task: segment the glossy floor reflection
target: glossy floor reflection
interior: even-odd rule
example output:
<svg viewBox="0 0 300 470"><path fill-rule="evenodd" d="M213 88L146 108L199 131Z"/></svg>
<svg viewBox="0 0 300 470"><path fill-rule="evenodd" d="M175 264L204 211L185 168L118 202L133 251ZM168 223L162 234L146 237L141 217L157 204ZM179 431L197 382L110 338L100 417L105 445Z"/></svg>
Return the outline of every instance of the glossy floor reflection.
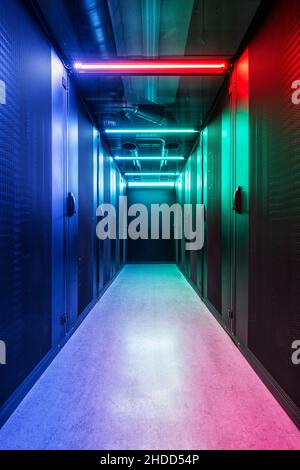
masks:
<svg viewBox="0 0 300 470"><path fill-rule="evenodd" d="M299 432L244 359L230 339L218 324L174 265L128 265L57 357L0 432L0 449L295 449L300 448Z"/></svg>

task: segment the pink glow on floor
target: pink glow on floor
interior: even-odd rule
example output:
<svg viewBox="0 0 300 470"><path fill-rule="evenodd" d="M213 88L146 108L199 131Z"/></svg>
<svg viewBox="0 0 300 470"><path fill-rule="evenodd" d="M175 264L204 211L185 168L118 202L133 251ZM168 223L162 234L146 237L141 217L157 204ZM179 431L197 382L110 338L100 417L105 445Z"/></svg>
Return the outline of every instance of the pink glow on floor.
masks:
<svg viewBox="0 0 300 470"><path fill-rule="evenodd" d="M0 449L232 449L300 449L300 432L260 380L234 344L203 304L175 266L171 265L127 266L38 382L0 432Z"/></svg>

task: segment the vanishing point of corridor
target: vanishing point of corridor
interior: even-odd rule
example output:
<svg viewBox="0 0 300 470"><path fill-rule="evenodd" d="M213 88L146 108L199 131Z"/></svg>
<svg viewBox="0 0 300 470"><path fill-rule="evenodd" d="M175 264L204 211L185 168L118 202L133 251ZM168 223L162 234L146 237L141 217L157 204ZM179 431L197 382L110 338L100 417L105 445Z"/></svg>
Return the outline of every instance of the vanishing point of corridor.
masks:
<svg viewBox="0 0 300 470"><path fill-rule="evenodd" d="M298 449L300 444L299 432L274 398L261 382L229 337L209 312L175 265L127 265L93 310L0 431L0 448L8 449L223 449Z"/></svg>

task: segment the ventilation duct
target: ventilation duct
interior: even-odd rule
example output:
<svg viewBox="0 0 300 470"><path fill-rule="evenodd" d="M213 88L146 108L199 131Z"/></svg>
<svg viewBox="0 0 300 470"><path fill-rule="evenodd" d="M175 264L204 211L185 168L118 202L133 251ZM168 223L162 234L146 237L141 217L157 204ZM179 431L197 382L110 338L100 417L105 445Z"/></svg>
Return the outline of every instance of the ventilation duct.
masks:
<svg viewBox="0 0 300 470"><path fill-rule="evenodd" d="M158 105L154 103L143 103L136 105L116 105L107 107L104 109L104 113L108 113L110 114L119 112L123 114L127 120L131 121L136 117L144 120L153 124L161 126L166 125L174 124L176 121L173 115L165 110L164 106Z"/></svg>

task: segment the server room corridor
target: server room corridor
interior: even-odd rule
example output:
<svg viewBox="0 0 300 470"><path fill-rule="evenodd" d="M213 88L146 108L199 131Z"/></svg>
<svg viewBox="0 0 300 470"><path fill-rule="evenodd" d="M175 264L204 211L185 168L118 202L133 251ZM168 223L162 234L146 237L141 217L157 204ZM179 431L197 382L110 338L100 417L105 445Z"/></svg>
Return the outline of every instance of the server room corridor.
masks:
<svg viewBox="0 0 300 470"><path fill-rule="evenodd" d="M0 450L206 450L300 450L300 55L300 0L67 0L0 0Z"/></svg>
<svg viewBox="0 0 300 470"><path fill-rule="evenodd" d="M238 449L298 449L300 444L299 432L201 301L175 265L127 265L65 347L59 354L0 432L0 448L5 449Z"/></svg>

